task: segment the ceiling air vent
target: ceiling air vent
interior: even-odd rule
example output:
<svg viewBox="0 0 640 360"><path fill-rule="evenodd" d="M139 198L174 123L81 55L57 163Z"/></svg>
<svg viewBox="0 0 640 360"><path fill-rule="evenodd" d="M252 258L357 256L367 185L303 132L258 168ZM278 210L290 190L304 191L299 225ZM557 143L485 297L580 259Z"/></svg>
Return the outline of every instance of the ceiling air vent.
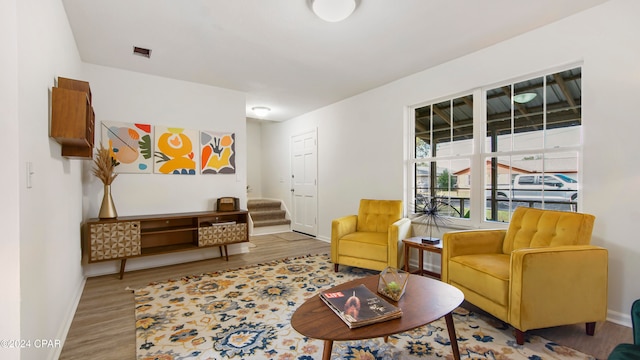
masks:
<svg viewBox="0 0 640 360"><path fill-rule="evenodd" d="M151 50L149 49L133 46L133 54L136 55L142 56L148 58L150 58Z"/></svg>

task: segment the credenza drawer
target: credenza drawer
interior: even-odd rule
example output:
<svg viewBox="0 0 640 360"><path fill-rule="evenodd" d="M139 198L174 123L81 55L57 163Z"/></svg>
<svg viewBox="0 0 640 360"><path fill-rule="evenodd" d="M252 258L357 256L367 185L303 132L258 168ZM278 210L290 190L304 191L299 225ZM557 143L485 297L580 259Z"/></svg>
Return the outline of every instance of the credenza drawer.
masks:
<svg viewBox="0 0 640 360"><path fill-rule="evenodd" d="M247 223L227 224L223 223L219 224L214 223L209 226L201 226L198 230L198 246L204 246L221 245L247 241Z"/></svg>
<svg viewBox="0 0 640 360"><path fill-rule="evenodd" d="M96 261L122 258L139 255L141 250L140 231L140 221L124 221L122 222L101 223L91 224L89 227L90 244L89 261Z"/></svg>

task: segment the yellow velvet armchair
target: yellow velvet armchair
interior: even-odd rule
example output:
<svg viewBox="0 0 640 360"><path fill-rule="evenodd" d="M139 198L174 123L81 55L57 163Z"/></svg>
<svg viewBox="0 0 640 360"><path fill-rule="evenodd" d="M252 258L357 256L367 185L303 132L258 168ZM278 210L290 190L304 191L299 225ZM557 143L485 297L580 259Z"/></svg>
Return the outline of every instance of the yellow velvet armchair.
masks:
<svg viewBox="0 0 640 360"><path fill-rule="evenodd" d="M520 207L515 210L507 230L479 230L450 232L443 235L442 270L442 280L462 290L466 300L514 327L518 345L523 343L526 330L581 323L585 323L587 335L594 335L596 322L605 320L607 311L608 253L605 248L589 245L595 216L587 214Z"/></svg>
<svg viewBox="0 0 640 360"><path fill-rule="evenodd" d="M403 212L401 200L381 200L361 199L358 214L341 217L332 221L331 236L331 260L334 264L335 271L338 271L339 264L375 270L382 270L389 265L398 269L402 261L402 240L410 235L411 227L410 219L402 217Z"/></svg>

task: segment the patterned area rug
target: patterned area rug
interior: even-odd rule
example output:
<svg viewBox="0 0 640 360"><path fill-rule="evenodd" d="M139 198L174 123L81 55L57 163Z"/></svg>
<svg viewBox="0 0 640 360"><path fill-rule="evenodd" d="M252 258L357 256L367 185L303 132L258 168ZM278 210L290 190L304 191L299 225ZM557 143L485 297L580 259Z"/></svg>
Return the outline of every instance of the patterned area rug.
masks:
<svg viewBox="0 0 640 360"><path fill-rule="evenodd" d="M290 318L297 307L320 290L373 273L362 269L344 267L336 274L327 254L276 261L229 271L202 274L150 285L135 291L137 352L137 360L236 359L310 360L322 358L323 341L305 338L290 327ZM453 314L462 359L591 359L595 358L535 336L530 336L524 346L517 345L510 327L468 311L460 307ZM413 331L391 336L387 343L380 339L334 343L332 359L356 360L373 359L453 359L444 318Z"/></svg>

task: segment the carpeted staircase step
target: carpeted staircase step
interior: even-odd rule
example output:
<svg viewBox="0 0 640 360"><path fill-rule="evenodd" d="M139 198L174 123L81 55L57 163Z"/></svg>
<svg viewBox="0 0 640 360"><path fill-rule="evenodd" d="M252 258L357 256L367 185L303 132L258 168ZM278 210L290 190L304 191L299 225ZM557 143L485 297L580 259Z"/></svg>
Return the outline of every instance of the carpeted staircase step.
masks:
<svg viewBox="0 0 640 360"><path fill-rule="evenodd" d="M281 209L281 202L276 200L254 199L250 199L247 204L247 208L250 214L254 227L262 227L282 225L290 225L290 220L286 218L286 211Z"/></svg>
<svg viewBox="0 0 640 360"><path fill-rule="evenodd" d="M278 225L288 225L290 224L290 220L286 219L272 219L268 220L254 221L253 224L254 228L257 227L277 226Z"/></svg>
<svg viewBox="0 0 640 360"><path fill-rule="evenodd" d="M279 219L284 219L286 216L286 212L283 210L277 209L279 210L269 210L251 211L251 216L253 221L259 221Z"/></svg>
<svg viewBox="0 0 640 360"><path fill-rule="evenodd" d="M277 200L255 199L249 199L247 205L247 206L249 210L255 209L253 210L263 209L267 208L268 209L280 209L281 206L281 202Z"/></svg>

